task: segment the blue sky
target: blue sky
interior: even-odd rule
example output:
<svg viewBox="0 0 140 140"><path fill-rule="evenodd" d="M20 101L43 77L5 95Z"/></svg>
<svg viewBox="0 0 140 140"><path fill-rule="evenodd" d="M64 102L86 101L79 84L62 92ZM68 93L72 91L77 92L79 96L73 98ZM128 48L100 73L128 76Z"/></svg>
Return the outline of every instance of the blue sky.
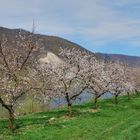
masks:
<svg viewBox="0 0 140 140"><path fill-rule="evenodd" d="M49 35L53 35L62 37L72 41L94 52L113 53L117 53L131 55L135 55L140 56L140 0L0 0L0 26L11 28L23 28L27 30L31 30L32 26L32 22L34 18L36 28L36 32Z"/></svg>

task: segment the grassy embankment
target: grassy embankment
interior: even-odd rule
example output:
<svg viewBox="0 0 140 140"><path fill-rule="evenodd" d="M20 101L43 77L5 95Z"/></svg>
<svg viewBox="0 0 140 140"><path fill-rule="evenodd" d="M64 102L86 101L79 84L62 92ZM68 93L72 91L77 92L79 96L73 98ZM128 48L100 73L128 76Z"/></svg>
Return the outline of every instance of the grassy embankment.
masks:
<svg viewBox="0 0 140 140"><path fill-rule="evenodd" d="M90 109L92 107L92 103L88 103L81 105L74 106L73 113L74 111L73 117L69 118L66 114L65 109L54 110L47 112L43 112L19 117L16 121L17 129L13 135L7 128L7 120L0 120L0 140L140 140L140 96L134 95L132 99L128 101L126 96L120 97L118 105L113 104L111 99L104 100L100 100L100 106L98 110L94 110Z"/></svg>

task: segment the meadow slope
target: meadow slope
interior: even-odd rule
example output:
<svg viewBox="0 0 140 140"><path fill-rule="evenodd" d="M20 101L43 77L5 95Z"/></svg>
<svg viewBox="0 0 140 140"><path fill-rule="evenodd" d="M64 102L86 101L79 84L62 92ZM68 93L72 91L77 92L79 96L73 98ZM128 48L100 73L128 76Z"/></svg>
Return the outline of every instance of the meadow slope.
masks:
<svg viewBox="0 0 140 140"><path fill-rule="evenodd" d="M73 111L73 115L71 118L66 115L67 113L65 108L63 109L55 110L47 112L43 112L24 116L18 118L15 123L16 123L17 129L13 135L7 128L7 120L0 120L0 140L140 140L140 96L134 95L132 99L128 101L126 96L120 98L119 105L113 104L113 99L102 100L98 101L100 106L98 110L92 110L92 102L81 105L74 106Z"/></svg>

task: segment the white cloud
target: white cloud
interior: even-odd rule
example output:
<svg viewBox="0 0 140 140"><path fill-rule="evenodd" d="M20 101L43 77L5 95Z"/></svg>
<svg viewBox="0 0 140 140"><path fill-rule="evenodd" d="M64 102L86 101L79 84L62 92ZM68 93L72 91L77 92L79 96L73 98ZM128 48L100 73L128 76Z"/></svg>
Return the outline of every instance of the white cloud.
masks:
<svg viewBox="0 0 140 140"><path fill-rule="evenodd" d="M26 29L30 29L32 24L32 19L35 19L38 32L63 36L67 35L71 35L74 33L79 34L85 38L91 40L97 45L101 45L106 44L113 41L121 41L135 45L140 46L139 41L131 40L135 38L140 38L140 9L134 8L140 4L140 0L112 0L110 3L110 0L69 0L71 1L65 0L9 0L0 0L1 5L0 6L0 17L2 26L7 26L12 28L17 27L21 27ZM137 15L134 13L139 13Z"/></svg>

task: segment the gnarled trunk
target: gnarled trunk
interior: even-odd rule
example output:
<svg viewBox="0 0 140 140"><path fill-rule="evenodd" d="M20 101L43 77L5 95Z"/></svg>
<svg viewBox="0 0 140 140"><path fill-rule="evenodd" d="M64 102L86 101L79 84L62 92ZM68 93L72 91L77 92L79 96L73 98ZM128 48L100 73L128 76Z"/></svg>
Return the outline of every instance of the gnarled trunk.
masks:
<svg viewBox="0 0 140 140"><path fill-rule="evenodd" d="M8 122L8 127L12 132L14 129L14 113L13 106L11 105L7 105L2 99L1 97L0 99L0 103L2 106L3 107L8 111L9 115L8 119L9 123Z"/></svg>
<svg viewBox="0 0 140 140"><path fill-rule="evenodd" d="M72 104L68 93L67 92L65 97L67 102L67 104L69 116L73 115L72 114Z"/></svg>
<svg viewBox="0 0 140 140"><path fill-rule="evenodd" d="M8 111L9 115L9 119L8 128L13 131L14 129L14 112L12 107L10 106Z"/></svg>

